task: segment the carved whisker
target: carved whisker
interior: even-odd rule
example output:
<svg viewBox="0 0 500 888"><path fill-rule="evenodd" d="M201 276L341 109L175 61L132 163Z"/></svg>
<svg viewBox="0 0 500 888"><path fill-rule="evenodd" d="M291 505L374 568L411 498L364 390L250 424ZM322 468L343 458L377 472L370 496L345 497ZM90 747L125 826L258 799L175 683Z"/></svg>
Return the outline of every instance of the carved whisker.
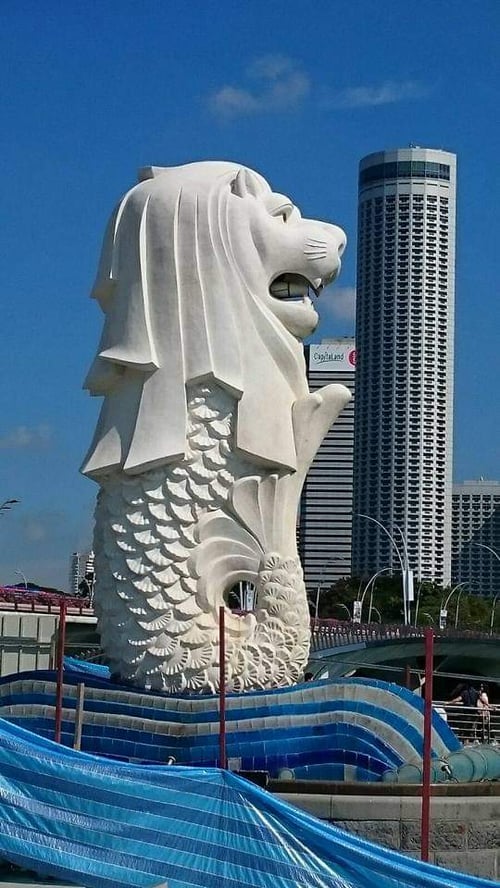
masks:
<svg viewBox="0 0 500 888"><path fill-rule="evenodd" d="M304 254L308 260L314 260L325 259L327 255L326 250L325 252L321 252L311 251L304 250Z"/></svg>
<svg viewBox="0 0 500 888"><path fill-rule="evenodd" d="M326 241L318 239L312 238L308 238L305 242L306 246L313 246L322 247L325 249L327 248L327 244Z"/></svg>

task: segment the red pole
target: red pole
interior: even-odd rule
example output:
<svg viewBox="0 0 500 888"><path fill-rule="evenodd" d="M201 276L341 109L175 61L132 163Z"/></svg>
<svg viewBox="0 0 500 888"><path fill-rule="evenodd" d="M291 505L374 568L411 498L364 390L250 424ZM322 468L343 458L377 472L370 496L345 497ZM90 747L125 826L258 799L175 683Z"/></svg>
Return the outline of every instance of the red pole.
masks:
<svg viewBox="0 0 500 888"><path fill-rule="evenodd" d="M219 765L221 769L226 769L226 735L225 712L226 695L225 676L225 608L223 604L219 609L219 712Z"/></svg>
<svg viewBox="0 0 500 888"><path fill-rule="evenodd" d="M433 666L434 633L432 628L425 628L425 678L423 756L422 785L421 837L421 858L424 862L429 860L430 814L431 782L432 727Z"/></svg>
<svg viewBox="0 0 500 888"><path fill-rule="evenodd" d="M63 688L64 656L66 621L66 602L63 598L60 603L58 630L56 670L57 668L56 691L55 722L55 742L60 743L61 739L62 708Z"/></svg>

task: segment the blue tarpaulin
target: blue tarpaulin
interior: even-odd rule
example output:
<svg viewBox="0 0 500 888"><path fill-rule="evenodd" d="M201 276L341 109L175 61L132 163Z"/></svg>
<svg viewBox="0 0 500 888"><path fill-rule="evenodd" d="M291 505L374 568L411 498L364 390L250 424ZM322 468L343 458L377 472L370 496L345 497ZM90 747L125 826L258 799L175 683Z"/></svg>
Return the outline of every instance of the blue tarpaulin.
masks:
<svg viewBox="0 0 500 888"><path fill-rule="evenodd" d="M149 888L357 888L491 888L491 882L427 865L367 842L313 818L232 773L221 770L171 766L148 767L104 760L65 748L0 719L0 857L36 871L92 888L121 888L127 886Z"/></svg>

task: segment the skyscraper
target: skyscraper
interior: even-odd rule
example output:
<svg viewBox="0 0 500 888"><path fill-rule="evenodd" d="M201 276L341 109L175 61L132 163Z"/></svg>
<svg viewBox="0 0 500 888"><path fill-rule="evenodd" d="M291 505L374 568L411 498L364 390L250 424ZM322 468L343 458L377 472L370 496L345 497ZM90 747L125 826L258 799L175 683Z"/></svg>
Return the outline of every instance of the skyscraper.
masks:
<svg viewBox="0 0 500 888"><path fill-rule="evenodd" d="M80 584L86 579L89 584L89 592L92 589L94 577L94 553L91 551L84 553L74 552L71 556L70 561L69 584L69 594L76 596L80 593Z"/></svg>
<svg viewBox="0 0 500 888"><path fill-rule="evenodd" d="M443 151L412 147L372 154L361 160L359 174L358 260L356 341L358 350L354 464L354 513L370 516L383 524L401 547L406 539L410 565L419 578L449 584L451 572L451 500L452 466L455 237L456 155ZM355 516L353 539L353 573L367 574L388 566L399 570L399 559L387 534L371 520Z"/></svg>
<svg viewBox="0 0 500 888"><path fill-rule="evenodd" d="M452 580L454 584L466 583L465 591L490 596L500 592L500 481L476 480L453 484L452 533Z"/></svg>
<svg viewBox="0 0 500 888"><path fill-rule="evenodd" d="M328 587L339 577L350 576L352 514L354 411L354 400L351 400L328 432L318 451L306 478L300 503L299 526L299 548L307 591L315 605L317 589L323 586ZM354 338L346 337L339 339L325 339L319 344L312 344L306 347L306 359L310 391L332 383L344 384L354 394L356 355Z"/></svg>

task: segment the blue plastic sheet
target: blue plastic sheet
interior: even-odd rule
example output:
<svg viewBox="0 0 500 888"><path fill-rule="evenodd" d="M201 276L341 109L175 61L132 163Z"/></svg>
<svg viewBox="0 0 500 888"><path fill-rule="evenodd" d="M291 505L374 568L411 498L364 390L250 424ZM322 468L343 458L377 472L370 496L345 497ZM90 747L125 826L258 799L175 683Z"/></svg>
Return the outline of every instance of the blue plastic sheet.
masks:
<svg viewBox="0 0 500 888"><path fill-rule="evenodd" d="M28 868L91 888L136 886L147 888L327 888L492 888L488 881L429 866L364 841L321 822L227 771L184 767L145 767L106 761L59 746L0 719L0 856Z"/></svg>
<svg viewBox="0 0 500 888"><path fill-rule="evenodd" d="M71 657L64 657L64 669L79 675L92 676L97 678L106 679L110 679L110 671L108 666Z"/></svg>

